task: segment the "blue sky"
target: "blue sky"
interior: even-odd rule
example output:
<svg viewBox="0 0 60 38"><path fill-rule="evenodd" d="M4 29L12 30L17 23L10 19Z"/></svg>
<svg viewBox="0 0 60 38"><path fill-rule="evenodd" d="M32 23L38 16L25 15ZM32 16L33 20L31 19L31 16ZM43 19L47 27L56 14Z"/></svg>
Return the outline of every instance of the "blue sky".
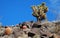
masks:
<svg viewBox="0 0 60 38"><path fill-rule="evenodd" d="M48 22L49 21L60 20L60 16L59 18L60 12L60 0L0 0L0 22L4 25L9 25L16 24L27 21L32 21L30 20L36 21L36 18L32 16L32 11L31 6L34 5L39 5L43 2L46 2L46 6L47 5L49 9L46 15L47 15Z"/></svg>

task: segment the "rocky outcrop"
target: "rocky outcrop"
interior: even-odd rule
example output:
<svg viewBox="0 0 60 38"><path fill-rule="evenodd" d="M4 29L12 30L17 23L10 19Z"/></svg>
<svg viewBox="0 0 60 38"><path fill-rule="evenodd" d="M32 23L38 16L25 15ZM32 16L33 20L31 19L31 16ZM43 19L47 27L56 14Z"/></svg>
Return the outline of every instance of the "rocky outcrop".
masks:
<svg viewBox="0 0 60 38"><path fill-rule="evenodd" d="M60 38L60 22L59 21L57 22L40 22L42 23L38 22L34 22L30 21L32 22L25 22L21 24L18 24L18 26L14 26L6 28L4 27L0 27L0 38ZM6 33L7 33L7 34L6 35Z"/></svg>

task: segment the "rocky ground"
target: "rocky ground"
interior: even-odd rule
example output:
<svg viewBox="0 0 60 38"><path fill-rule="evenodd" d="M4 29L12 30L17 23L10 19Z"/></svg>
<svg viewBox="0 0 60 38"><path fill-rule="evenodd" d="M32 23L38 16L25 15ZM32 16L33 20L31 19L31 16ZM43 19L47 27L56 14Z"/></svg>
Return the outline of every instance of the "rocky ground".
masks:
<svg viewBox="0 0 60 38"><path fill-rule="evenodd" d="M60 38L60 21L54 22L45 22L39 23L41 22L37 22L29 21L31 22L26 22L19 24L18 25L9 27L11 30L11 31L8 30L6 34L6 28L8 27L0 27L0 38ZM7 35L7 33L8 33L8 34Z"/></svg>

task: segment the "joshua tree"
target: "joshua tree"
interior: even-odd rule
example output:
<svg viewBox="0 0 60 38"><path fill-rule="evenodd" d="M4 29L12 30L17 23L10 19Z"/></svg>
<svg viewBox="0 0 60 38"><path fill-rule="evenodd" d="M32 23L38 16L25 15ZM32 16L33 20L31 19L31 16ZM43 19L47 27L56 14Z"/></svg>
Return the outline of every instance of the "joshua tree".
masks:
<svg viewBox="0 0 60 38"><path fill-rule="evenodd" d="M41 5L37 6L32 6L33 12L33 14L32 15L37 18L37 21L42 21L40 20L46 19L46 13L48 10L48 9L45 4L44 1Z"/></svg>

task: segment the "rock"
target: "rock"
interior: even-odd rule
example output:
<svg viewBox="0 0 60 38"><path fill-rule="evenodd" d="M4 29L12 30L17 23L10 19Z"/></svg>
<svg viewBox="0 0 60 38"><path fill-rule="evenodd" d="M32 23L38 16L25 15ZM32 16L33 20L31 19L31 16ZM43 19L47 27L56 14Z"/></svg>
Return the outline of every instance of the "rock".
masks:
<svg viewBox="0 0 60 38"><path fill-rule="evenodd" d="M53 22L47 22L47 23L45 23L43 22L43 23L38 23L37 22L32 24L31 28L22 29L22 28L20 28L20 26L18 27L17 26L14 26L14 27L8 27L8 28L4 28L4 27L2 27L0 28L0 38L60 38L60 24L59 23L56 24L56 23L53 23ZM24 24L30 26L31 24L30 22L25 24ZM6 34L4 34L5 32ZM30 24L29 23L30 23ZM22 24L21 25L22 25Z"/></svg>
<svg viewBox="0 0 60 38"><path fill-rule="evenodd" d="M5 34L10 35L12 33L12 29L10 27L6 27L8 28L5 28Z"/></svg>
<svg viewBox="0 0 60 38"><path fill-rule="evenodd" d="M3 36L5 32L5 28L0 28L0 36Z"/></svg>
<svg viewBox="0 0 60 38"><path fill-rule="evenodd" d="M56 34L54 34L54 38L60 38L60 36Z"/></svg>
<svg viewBox="0 0 60 38"><path fill-rule="evenodd" d="M21 27L24 29L25 29L28 27L26 26Z"/></svg>
<svg viewBox="0 0 60 38"><path fill-rule="evenodd" d="M13 33L16 38L19 36L21 36L23 33L23 31L16 27L13 29Z"/></svg>
<svg viewBox="0 0 60 38"><path fill-rule="evenodd" d="M18 38L23 38L19 36Z"/></svg>
<svg viewBox="0 0 60 38"><path fill-rule="evenodd" d="M32 38L40 38L40 35L36 35Z"/></svg>
<svg viewBox="0 0 60 38"><path fill-rule="evenodd" d="M32 33L40 35L40 28L32 28L31 31Z"/></svg>
<svg viewBox="0 0 60 38"><path fill-rule="evenodd" d="M28 37L32 37L36 35L35 34L31 32L28 32Z"/></svg>

